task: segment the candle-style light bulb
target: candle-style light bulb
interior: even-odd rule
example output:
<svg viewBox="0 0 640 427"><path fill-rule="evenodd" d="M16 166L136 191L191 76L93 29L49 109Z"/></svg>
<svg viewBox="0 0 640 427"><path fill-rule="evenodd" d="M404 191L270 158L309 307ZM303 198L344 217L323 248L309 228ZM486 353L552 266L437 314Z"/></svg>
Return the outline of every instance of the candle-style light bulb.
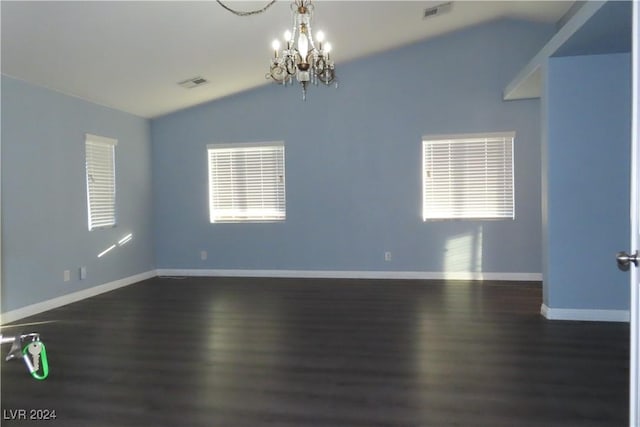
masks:
<svg viewBox="0 0 640 427"><path fill-rule="evenodd" d="M323 50L323 42L325 38L325 36L323 32L322 31L318 31L316 35L316 39L318 43L318 50L322 52Z"/></svg>
<svg viewBox="0 0 640 427"><path fill-rule="evenodd" d="M287 50L290 50L291 48L292 35L291 31L287 30L284 33L284 38Z"/></svg>
<svg viewBox="0 0 640 427"><path fill-rule="evenodd" d="M272 43L272 47L274 51L274 54L277 59L278 56L278 52L280 48L280 42L276 39L274 39Z"/></svg>
<svg viewBox="0 0 640 427"><path fill-rule="evenodd" d="M324 51L327 56L327 60L329 57L329 53L330 53L332 49L332 45L331 44L327 42L324 47Z"/></svg>

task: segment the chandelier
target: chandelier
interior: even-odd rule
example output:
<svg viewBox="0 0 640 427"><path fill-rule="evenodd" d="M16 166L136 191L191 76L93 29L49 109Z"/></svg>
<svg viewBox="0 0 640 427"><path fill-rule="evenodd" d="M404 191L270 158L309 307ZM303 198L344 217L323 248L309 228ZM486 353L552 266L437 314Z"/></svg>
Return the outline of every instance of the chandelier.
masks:
<svg viewBox="0 0 640 427"><path fill-rule="evenodd" d="M325 41L323 32L319 31L314 39L312 35L311 21L313 16L314 6L310 0L294 0L291 5L293 16L293 22L292 29L284 32L284 44L282 50L279 39L273 40L272 47L275 55L271 61L269 73L265 74L267 79L271 79L276 83L284 85L293 85L295 80L302 85L303 94L302 99L306 100L307 87L309 83L316 85L320 83L328 85L335 81L335 69L334 64L330 57L331 45Z"/></svg>

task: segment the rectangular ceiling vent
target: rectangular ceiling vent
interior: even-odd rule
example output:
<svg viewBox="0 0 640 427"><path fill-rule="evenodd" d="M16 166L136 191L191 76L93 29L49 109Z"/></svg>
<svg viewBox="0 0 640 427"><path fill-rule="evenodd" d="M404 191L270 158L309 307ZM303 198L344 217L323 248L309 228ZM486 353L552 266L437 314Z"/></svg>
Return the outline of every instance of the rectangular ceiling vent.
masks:
<svg viewBox="0 0 640 427"><path fill-rule="evenodd" d="M434 16L449 12L451 10L452 6L452 2L446 2L448 3L443 3L436 6L425 9L423 17L423 19L434 17Z"/></svg>
<svg viewBox="0 0 640 427"><path fill-rule="evenodd" d="M209 81L204 78L199 76L177 83L184 88L189 89L203 85L209 83L207 82Z"/></svg>

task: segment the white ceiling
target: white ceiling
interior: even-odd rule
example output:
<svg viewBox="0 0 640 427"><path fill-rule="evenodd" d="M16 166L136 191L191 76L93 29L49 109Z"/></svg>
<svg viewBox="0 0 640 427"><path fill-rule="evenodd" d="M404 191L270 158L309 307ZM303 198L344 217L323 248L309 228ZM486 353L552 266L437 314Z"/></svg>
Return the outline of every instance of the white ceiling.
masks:
<svg viewBox="0 0 640 427"><path fill-rule="evenodd" d="M269 83L265 78L271 54L271 41L282 34L291 22L290 1L281 0L262 14L238 18L213 1L127 1L99 2L94 1L44 2L4 1L0 3L1 25L2 73L16 78L140 116L151 118ZM315 3L314 29L323 29L331 43L338 76L342 62L488 21L508 17L555 24L570 8L572 1L455 1L450 12L433 18L422 19L424 9L444 1L319 1ZM265 6L269 1L229 1L224 3L238 10L254 10ZM192 89L183 89L176 83L197 76L207 78L211 83Z"/></svg>

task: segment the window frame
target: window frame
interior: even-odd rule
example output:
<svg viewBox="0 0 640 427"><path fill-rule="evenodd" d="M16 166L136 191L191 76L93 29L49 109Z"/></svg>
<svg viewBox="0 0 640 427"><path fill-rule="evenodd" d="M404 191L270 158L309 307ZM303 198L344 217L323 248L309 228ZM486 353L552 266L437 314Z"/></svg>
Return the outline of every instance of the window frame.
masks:
<svg viewBox="0 0 640 427"><path fill-rule="evenodd" d="M116 147L118 143L117 139L86 133L85 136L85 174L87 201L87 211L88 227L89 231L104 229L113 228L117 225L117 190L116 167ZM110 170L104 178L107 182L97 190L90 184L97 172L94 168L104 168L103 172ZM111 195L103 196L96 195L96 191L105 190L106 187L107 191L111 191ZM99 151L107 149L109 159L104 160L99 157L105 153ZM104 205L105 200L96 200L106 196L106 202L111 204L105 208L98 205ZM100 219L100 217L105 215L106 219Z"/></svg>
<svg viewBox="0 0 640 427"><path fill-rule="evenodd" d="M259 223L284 222L286 218L286 179L285 168L286 158L284 141L271 141L267 142L219 143L207 145L207 165L209 220L210 224L229 223ZM258 196L262 203L267 203L268 207L262 213L255 208L240 209L234 209L235 199L228 206L221 209L237 213L220 214L220 206L216 210L215 202L219 199L216 193L216 188L212 155L216 152L226 151L231 153L252 151L253 148L257 152L263 149L272 150L270 155L279 156L272 164L274 175L269 177L265 180L260 180L261 185L272 187L270 194L263 192L259 194L253 193L247 198L240 198L241 205L254 202ZM247 189L247 177L246 172L240 176L236 176L240 186L244 185L243 192ZM260 171L264 173L263 166L268 168L270 164L260 162ZM273 183L268 180L276 178L279 182ZM238 191L231 188L226 191Z"/></svg>
<svg viewBox="0 0 640 427"><path fill-rule="evenodd" d="M514 164L516 131L505 131L503 132L459 134L439 135L427 135L422 137L422 216L423 222L440 221L467 221L490 220L515 220L515 171ZM485 181L485 187L489 187L486 182L496 178L487 173L489 162L487 155L487 143L503 143L503 169L508 166L502 178L504 185L493 194L495 198L509 196L508 201L489 208L486 207L487 195L482 199L485 203L477 203L475 207L471 204L460 209L460 205L454 206L451 200L449 200L450 206L440 209L439 213L429 212L430 197L428 193L434 193L433 188L429 189L430 171L427 164L429 158L427 151L429 144L441 144L451 146L458 143L463 144L485 144L485 161L484 165L485 173L480 179ZM465 180L464 171L456 177L452 177L450 172L449 177L442 180L448 182L450 187L453 180ZM500 156L494 156L493 161L498 160ZM488 214L487 210L494 210L493 214ZM469 192L461 195L468 197L471 190ZM449 162L451 163L451 152L449 152ZM477 206L485 204L484 209ZM474 209L478 214L473 214ZM448 171L451 171L451 164Z"/></svg>

